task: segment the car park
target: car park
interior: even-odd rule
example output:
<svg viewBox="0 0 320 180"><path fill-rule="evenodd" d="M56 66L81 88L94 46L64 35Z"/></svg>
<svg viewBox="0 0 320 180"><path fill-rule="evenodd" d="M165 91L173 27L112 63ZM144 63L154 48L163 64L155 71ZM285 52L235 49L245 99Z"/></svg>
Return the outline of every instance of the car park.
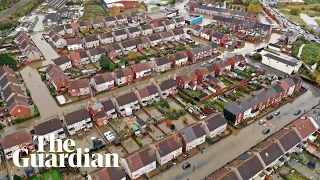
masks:
<svg viewBox="0 0 320 180"><path fill-rule="evenodd" d="M273 114L272 116L271 114L266 117L267 120L271 120L273 118Z"/></svg>
<svg viewBox="0 0 320 180"><path fill-rule="evenodd" d="M274 116L278 116L280 113L279 109L277 112L276 110L273 114Z"/></svg>
<svg viewBox="0 0 320 180"><path fill-rule="evenodd" d="M183 162L182 169L186 169L191 167L191 164L189 162L185 162L184 164Z"/></svg>
<svg viewBox="0 0 320 180"><path fill-rule="evenodd" d="M267 128L263 130L262 133L263 134L267 134L271 131L269 130L271 129Z"/></svg>
<svg viewBox="0 0 320 180"><path fill-rule="evenodd" d="M301 110L297 109L299 110L294 111L293 115L294 114L295 115L299 115L301 112Z"/></svg>

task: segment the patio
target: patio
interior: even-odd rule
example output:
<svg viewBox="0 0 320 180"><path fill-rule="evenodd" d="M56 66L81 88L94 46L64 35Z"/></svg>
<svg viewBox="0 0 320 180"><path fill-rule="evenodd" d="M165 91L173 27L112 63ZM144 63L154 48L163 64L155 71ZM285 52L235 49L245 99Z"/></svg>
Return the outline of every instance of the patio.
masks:
<svg viewBox="0 0 320 180"><path fill-rule="evenodd" d="M151 116L153 118L157 120L162 118L163 117L162 113L158 111L155 107L145 107L145 109Z"/></svg>
<svg viewBox="0 0 320 180"><path fill-rule="evenodd" d="M127 154L125 149L121 146L116 146L112 145L108 147L108 151L111 153L115 153L118 154L119 157L122 157L126 155Z"/></svg>
<svg viewBox="0 0 320 180"><path fill-rule="evenodd" d="M174 108L178 110L179 109L184 109L172 99L171 98L169 99L168 97L167 101L168 100L170 107Z"/></svg>
<svg viewBox="0 0 320 180"><path fill-rule="evenodd" d="M135 111L135 115L139 117L137 118L139 118L145 121L146 122L149 118L149 116L141 109L139 109L136 113Z"/></svg>
<svg viewBox="0 0 320 180"><path fill-rule="evenodd" d="M155 130L153 131L148 130L150 131L148 131L150 136L154 139L156 140L158 138L164 136L164 132L163 134L159 129L155 127Z"/></svg>
<svg viewBox="0 0 320 180"><path fill-rule="evenodd" d="M138 144L136 142L132 137L131 137L127 138L128 139L122 141L122 144L127 151L129 153L133 152L139 149L140 148Z"/></svg>

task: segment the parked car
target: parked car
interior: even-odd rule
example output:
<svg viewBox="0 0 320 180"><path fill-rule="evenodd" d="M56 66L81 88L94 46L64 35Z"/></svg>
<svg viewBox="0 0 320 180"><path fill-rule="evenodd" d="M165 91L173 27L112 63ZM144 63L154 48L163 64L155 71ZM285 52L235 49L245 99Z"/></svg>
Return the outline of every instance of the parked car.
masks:
<svg viewBox="0 0 320 180"><path fill-rule="evenodd" d="M279 109L277 112L276 110L273 114L274 116L278 116L280 113Z"/></svg>
<svg viewBox="0 0 320 180"><path fill-rule="evenodd" d="M299 110L294 111L293 115L294 114L295 115L299 115L301 112L301 110L297 109Z"/></svg>
<svg viewBox="0 0 320 180"><path fill-rule="evenodd" d="M202 63L201 65L202 67L206 65L206 63Z"/></svg>
<svg viewBox="0 0 320 180"><path fill-rule="evenodd" d="M191 164L189 162L185 162L182 166L182 169L186 169L191 167Z"/></svg>
<svg viewBox="0 0 320 180"><path fill-rule="evenodd" d="M272 116L271 114L266 117L267 120L271 120L273 118L273 114Z"/></svg>
<svg viewBox="0 0 320 180"><path fill-rule="evenodd" d="M259 125L261 125L265 124L265 120L264 119L260 119L262 120L259 120L258 124L259 122Z"/></svg>
<svg viewBox="0 0 320 180"><path fill-rule="evenodd" d="M271 129L267 128L263 130L262 133L263 134L267 134L271 131L269 130Z"/></svg>

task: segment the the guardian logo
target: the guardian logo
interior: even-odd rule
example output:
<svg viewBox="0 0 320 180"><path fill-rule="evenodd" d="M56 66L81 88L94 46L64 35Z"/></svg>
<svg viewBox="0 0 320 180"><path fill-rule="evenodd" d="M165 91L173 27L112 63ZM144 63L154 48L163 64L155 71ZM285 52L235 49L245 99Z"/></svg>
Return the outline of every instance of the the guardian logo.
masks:
<svg viewBox="0 0 320 180"><path fill-rule="evenodd" d="M66 161L71 167L118 167L118 155L114 153L110 154L102 154L96 153L91 155L88 148L85 148L83 153L81 148L75 149L75 141L71 139L67 139L62 143L62 139L55 139L54 134L51 134L49 138L49 144L50 152L45 152L44 148L45 136L35 136L34 140L38 139L38 150L36 153L30 154L30 157L24 157L20 158L20 152L24 152L24 153L28 154L28 150L22 149L15 151L13 155L13 162L15 166L20 167L65 167ZM114 164L111 166L111 162Z"/></svg>

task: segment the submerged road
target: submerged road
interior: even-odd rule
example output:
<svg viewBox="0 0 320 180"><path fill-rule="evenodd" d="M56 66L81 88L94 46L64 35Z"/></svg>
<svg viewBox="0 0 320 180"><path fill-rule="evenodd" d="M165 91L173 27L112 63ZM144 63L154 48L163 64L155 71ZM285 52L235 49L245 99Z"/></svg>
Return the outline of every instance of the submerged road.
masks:
<svg viewBox="0 0 320 180"><path fill-rule="evenodd" d="M272 127L268 127L271 131L271 133L267 135L262 135L262 129L267 128L263 125L259 125L257 121L246 127L240 130L235 132L230 136L205 149L203 154L199 153L196 155L186 160L192 165L190 166L195 166L195 171L191 168L184 170L181 167L182 163L172 167L171 169L152 178L156 180L165 180L169 179L182 180L190 179L188 180L195 180L204 179L206 176L222 167L226 164L245 152L257 144L265 139L270 135L275 132L281 129L286 125L298 117L293 115L293 111L296 109L306 110L310 110L313 106L319 103L320 98L315 96L311 91L307 91L307 92L299 97L293 102L279 108L281 114L275 117L269 121L272 125Z"/></svg>

